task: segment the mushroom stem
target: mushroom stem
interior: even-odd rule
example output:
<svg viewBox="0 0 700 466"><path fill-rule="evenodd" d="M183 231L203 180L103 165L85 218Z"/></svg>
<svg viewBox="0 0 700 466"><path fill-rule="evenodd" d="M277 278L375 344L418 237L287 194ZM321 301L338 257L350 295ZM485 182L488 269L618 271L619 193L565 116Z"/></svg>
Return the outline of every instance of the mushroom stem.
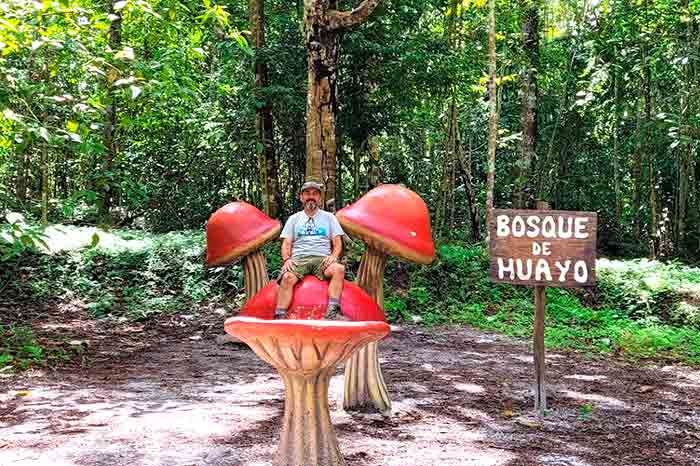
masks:
<svg viewBox="0 0 700 466"><path fill-rule="evenodd" d="M270 281L267 272L266 258L261 250L256 250L243 259L246 299L247 301L251 298Z"/></svg>
<svg viewBox="0 0 700 466"><path fill-rule="evenodd" d="M345 466L345 462L339 449L336 436L331 422L328 404L328 390L330 377L335 371L335 364L322 370L308 374L287 372L282 369L278 368L284 381L285 389L285 410L280 445L276 461L276 466Z"/></svg>
<svg viewBox="0 0 700 466"><path fill-rule="evenodd" d="M391 403L383 376L378 357L378 346L376 340L353 354L346 364L345 373L344 410L349 411L372 411L377 410L383 415L388 416L391 412ZM358 285L383 308L383 278L387 256L369 245L361 261L357 278Z"/></svg>

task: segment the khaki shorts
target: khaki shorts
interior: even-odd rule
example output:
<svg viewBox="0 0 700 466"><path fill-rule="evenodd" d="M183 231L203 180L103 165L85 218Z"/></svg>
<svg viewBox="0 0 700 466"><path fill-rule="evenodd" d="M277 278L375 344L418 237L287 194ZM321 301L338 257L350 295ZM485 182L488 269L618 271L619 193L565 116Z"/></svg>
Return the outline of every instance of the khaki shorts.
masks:
<svg viewBox="0 0 700 466"><path fill-rule="evenodd" d="M300 280L307 275L313 275L321 280L327 280L323 273L324 269L322 263L325 258L324 256L304 256L299 258L293 259L294 264L290 272L294 274ZM279 284L284 274L280 273L279 277L276 279Z"/></svg>

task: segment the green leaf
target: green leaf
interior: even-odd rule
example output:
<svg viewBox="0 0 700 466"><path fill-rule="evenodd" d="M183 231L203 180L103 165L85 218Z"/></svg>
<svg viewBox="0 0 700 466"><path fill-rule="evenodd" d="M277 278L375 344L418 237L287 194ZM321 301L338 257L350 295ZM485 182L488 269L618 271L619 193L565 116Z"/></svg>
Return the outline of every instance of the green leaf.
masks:
<svg viewBox="0 0 700 466"><path fill-rule="evenodd" d="M92 235L90 248L93 248L97 246L100 240L98 233L95 233Z"/></svg>
<svg viewBox="0 0 700 466"><path fill-rule="evenodd" d="M133 85L130 86L131 94L131 98L134 99L140 95L141 93L141 88L137 86Z"/></svg>
<svg viewBox="0 0 700 466"><path fill-rule="evenodd" d="M45 140L47 142L49 142L50 136L48 130L44 127L40 127L38 131L41 138Z"/></svg>

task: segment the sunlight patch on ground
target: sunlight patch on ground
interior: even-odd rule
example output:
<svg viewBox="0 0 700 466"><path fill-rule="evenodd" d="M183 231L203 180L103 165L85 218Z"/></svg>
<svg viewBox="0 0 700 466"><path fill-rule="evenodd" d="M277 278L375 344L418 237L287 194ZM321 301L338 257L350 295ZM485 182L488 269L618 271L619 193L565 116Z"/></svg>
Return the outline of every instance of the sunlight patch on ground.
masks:
<svg viewBox="0 0 700 466"><path fill-rule="evenodd" d="M91 245L95 234L99 237L98 247L102 249L115 252L128 250L134 252L146 249L152 245L152 240L147 238L129 239L125 239L113 233L93 227L80 227L69 225L50 225L44 231L45 236L44 240L48 246L48 250L42 247L40 249L52 254L60 252L78 250L87 247Z"/></svg>
<svg viewBox="0 0 700 466"><path fill-rule="evenodd" d="M571 375L567 375L562 378L569 379L573 379L585 381L593 381L606 380L608 376L598 375L575 374Z"/></svg>
<svg viewBox="0 0 700 466"><path fill-rule="evenodd" d="M543 466L590 466L590 463L584 461L578 458L573 456L557 455L543 455L538 457L538 461L540 461Z"/></svg>
<svg viewBox="0 0 700 466"><path fill-rule="evenodd" d="M485 392L484 388L479 385L474 384L462 383L456 383L458 384L454 384L455 389L469 393L476 394Z"/></svg>
<svg viewBox="0 0 700 466"><path fill-rule="evenodd" d="M63 390L61 386L37 388L24 398L25 409L32 413L32 417L17 425L3 427L0 437L12 438L17 447L3 452L2 464L12 464L18 466L82 466L92 464L103 464L114 457L116 464L142 464L157 465L180 464L216 464L217 456L234 460L237 454L228 447L213 447L211 438L231 438L259 422L267 422L279 414L278 402L265 402L265 396L247 384L219 386L220 390L200 390L196 399L178 396L179 388L176 383L169 389L164 389L162 380L141 381L134 380L116 386L105 396L95 389ZM38 432L70 435L54 436L54 444L36 444ZM273 446L266 446L255 454L259 457L270 457ZM16 391L2 398L15 396ZM132 446L124 450L124 444ZM247 460L244 464L256 464ZM260 465L270 464L260 461Z"/></svg>
<svg viewBox="0 0 700 466"><path fill-rule="evenodd" d="M560 393L564 396L568 398L585 401L592 401L608 407L617 408L629 409L629 406L624 402L615 398L607 397L600 395L593 394L587 393L589 394L568 390L560 390Z"/></svg>

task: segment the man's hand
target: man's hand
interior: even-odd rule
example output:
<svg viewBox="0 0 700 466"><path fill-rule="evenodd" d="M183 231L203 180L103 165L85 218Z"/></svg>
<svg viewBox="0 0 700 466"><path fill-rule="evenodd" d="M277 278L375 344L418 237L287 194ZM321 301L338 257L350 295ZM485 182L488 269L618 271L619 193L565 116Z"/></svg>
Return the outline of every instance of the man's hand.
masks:
<svg viewBox="0 0 700 466"><path fill-rule="evenodd" d="M322 262L322 270L324 270L329 266L332 264L336 263L338 259L337 257L333 255L328 255L330 256L326 256Z"/></svg>
<svg viewBox="0 0 700 466"><path fill-rule="evenodd" d="M291 271L294 265L293 259L289 258L284 263L282 267L281 272L284 273Z"/></svg>

